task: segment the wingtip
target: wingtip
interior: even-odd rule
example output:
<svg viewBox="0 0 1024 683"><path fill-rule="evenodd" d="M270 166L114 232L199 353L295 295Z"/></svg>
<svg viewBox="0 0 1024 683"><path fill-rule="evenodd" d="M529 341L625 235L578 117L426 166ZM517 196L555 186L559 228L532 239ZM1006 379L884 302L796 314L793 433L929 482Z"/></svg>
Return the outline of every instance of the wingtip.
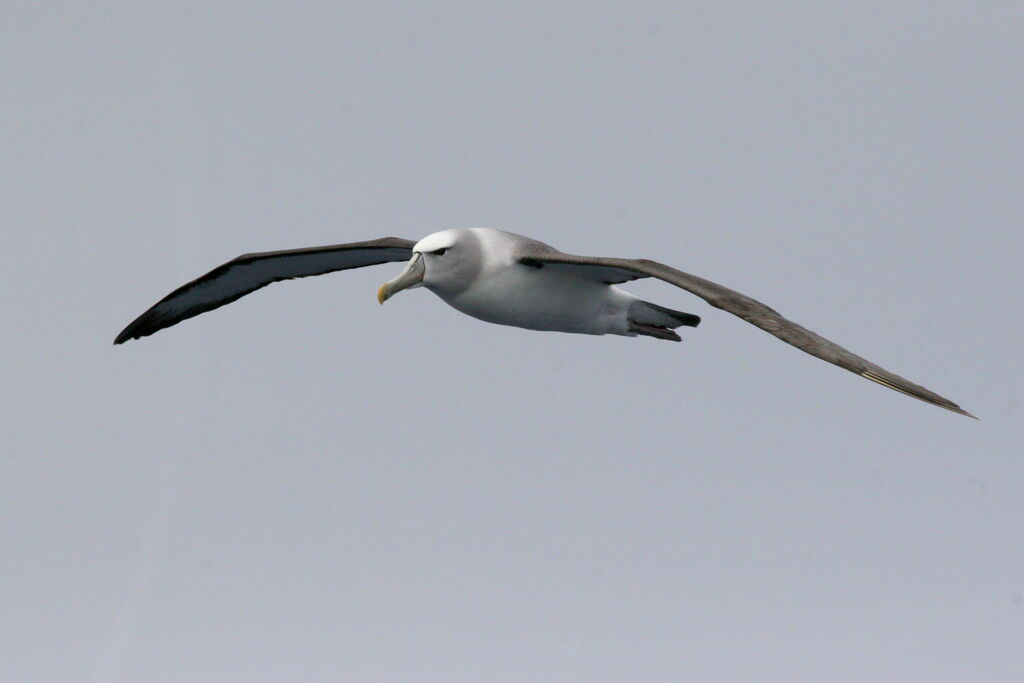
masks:
<svg viewBox="0 0 1024 683"><path fill-rule="evenodd" d="M139 316L123 329L114 340L114 345L120 345L129 340L138 339L148 336L170 325L174 324L177 320L167 323L167 316L159 311L157 304Z"/></svg>
<svg viewBox="0 0 1024 683"><path fill-rule="evenodd" d="M113 342L114 345L120 345L127 341L140 338L141 335L137 332L137 324L134 322L128 326L117 335Z"/></svg>
<svg viewBox="0 0 1024 683"><path fill-rule="evenodd" d="M901 378L889 374L888 378L872 370L865 370L858 373L863 377L877 383L899 392L930 404L976 420L980 419L949 400L922 387L912 384Z"/></svg>

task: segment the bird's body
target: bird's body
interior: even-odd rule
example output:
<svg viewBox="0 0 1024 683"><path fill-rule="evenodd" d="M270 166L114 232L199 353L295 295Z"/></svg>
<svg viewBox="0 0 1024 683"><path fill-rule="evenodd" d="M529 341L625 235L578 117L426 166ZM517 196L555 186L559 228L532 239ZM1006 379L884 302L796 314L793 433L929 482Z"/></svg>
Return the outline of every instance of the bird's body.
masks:
<svg viewBox="0 0 1024 683"><path fill-rule="evenodd" d="M230 302L272 282L409 259L403 272L380 288L377 299L382 303L401 290L424 286L461 313L489 322L535 330L601 335L644 336L679 342L675 329L682 326L697 327L700 317L641 300L614 285L651 276L686 290L764 330L803 351L897 391L960 414L971 416L955 403L874 364L786 318L765 304L725 287L651 260L576 256L527 237L497 230L477 228L436 232L417 242L392 237L339 245L243 255L178 288L137 318L115 339L115 344L144 336Z"/></svg>
<svg viewBox="0 0 1024 683"><path fill-rule="evenodd" d="M596 335L611 334L628 335L627 310L634 297L613 286L572 277L552 270L536 272L529 266L516 263L496 269L494 274L461 293L451 297L439 294L440 298L458 311L482 321L540 331L555 331ZM515 297L506 296L508 292L517 292Z"/></svg>
<svg viewBox="0 0 1024 683"><path fill-rule="evenodd" d="M644 308L640 299L608 283L576 276L563 270L525 265L520 261L538 247L550 249L547 245L515 234L491 229L479 228L436 233L418 243L413 250L428 254L456 243L468 252L487 256L479 259L482 269L466 280L467 287L449 287L443 282L432 286L430 276L423 282L425 286L458 311L486 322L540 331L554 331L595 335L613 334L637 337L638 331L630 329L630 311L637 317ZM671 320L649 315L641 322L671 324Z"/></svg>

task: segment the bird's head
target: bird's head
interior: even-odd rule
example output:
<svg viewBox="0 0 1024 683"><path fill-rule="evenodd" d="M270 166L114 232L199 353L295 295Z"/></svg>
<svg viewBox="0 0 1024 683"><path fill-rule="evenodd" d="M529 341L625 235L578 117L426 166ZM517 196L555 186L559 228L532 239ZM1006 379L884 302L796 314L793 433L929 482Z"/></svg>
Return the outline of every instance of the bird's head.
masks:
<svg viewBox="0 0 1024 683"><path fill-rule="evenodd" d="M398 276L382 285L378 291L377 298L381 304L401 290L424 286L443 297L455 296L471 284L483 265L483 251L479 237L471 230L444 230L427 236L414 245L412 257Z"/></svg>

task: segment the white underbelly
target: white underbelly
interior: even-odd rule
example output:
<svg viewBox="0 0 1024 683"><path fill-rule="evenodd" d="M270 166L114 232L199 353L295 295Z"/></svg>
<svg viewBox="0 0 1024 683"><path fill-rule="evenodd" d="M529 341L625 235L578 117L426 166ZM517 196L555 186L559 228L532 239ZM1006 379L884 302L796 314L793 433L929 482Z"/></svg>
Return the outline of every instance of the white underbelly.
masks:
<svg viewBox="0 0 1024 683"><path fill-rule="evenodd" d="M470 288L451 298L443 297L449 305L466 314L484 321L536 330L555 331L590 334L628 334L627 308L634 297L606 284L569 276L551 269L537 269L516 264L488 277L481 278Z"/></svg>

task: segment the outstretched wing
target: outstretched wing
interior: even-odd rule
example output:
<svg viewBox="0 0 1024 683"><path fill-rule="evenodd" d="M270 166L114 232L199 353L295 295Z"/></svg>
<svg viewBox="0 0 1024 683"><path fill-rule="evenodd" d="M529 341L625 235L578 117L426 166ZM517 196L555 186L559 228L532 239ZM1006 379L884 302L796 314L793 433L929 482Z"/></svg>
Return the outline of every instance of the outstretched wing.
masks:
<svg viewBox="0 0 1024 683"><path fill-rule="evenodd" d="M249 293L277 281L409 259L415 242L395 237L388 237L370 241L310 248L247 254L238 257L173 291L129 324L115 339L115 344L146 336L182 321L232 302Z"/></svg>
<svg viewBox="0 0 1024 683"><path fill-rule="evenodd" d="M728 288L650 260L575 256L552 250L548 252L539 248L521 258L522 263L536 267L550 267L569 270L580 276L613 284L643 277L654 277L684 289L704 299L713 306L729 312L766 331L801 350L880 384L926 402L969 417L975 417L951 401L923 387L913 383L876 365L788 319L763 303Z"/></svg>

